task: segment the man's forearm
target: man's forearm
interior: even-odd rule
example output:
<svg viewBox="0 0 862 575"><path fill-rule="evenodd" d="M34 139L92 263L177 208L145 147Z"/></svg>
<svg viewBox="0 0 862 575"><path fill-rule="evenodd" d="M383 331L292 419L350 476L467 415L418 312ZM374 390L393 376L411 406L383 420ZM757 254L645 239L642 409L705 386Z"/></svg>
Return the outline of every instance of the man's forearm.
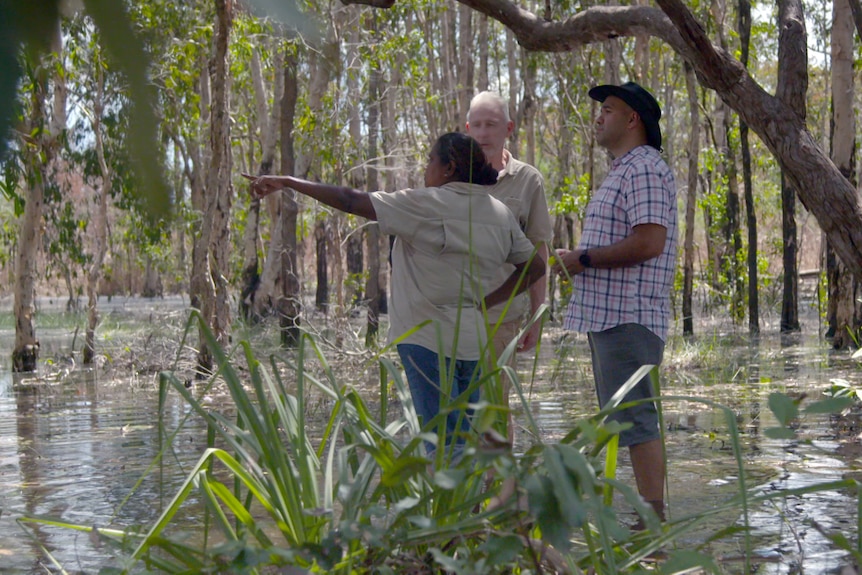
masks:
<svg viewBox="0 0 862 575"><path fill-rule="evenodd" d="M537 245L537 256L542 262L545 270L545 274L529 287L530 307L530 316L534 315L541 305L545 303L547 297L548 283L547 264L549 257L549 250L547 244L543 242Z"/></svg>

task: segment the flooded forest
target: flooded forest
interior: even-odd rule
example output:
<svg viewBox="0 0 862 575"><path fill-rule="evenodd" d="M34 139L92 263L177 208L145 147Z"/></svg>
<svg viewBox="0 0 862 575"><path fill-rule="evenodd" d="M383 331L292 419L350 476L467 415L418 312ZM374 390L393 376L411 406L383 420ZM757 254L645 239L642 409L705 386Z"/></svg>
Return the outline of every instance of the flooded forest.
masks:
<svg viewBox="0 0 862 575"><path fill-rule="evenodd" d="M748 0L580 5L502 0L344 0L334 3L261 0L74 2L0 3L0 86L0 343L0 575L48 573L229 573L586 574L601 573L856 574L862 564L862 423L862 208L857 148L860 1L752 3ZM420 189L438 135L466 130L471 99L486 90L502 97L510 124L505 153L539 170L553 234L548 250L579 248L589 203L615 165L597 135L602 105L587 94L590 87L629 81L647 88L661 105L662 159L674 174L678 228L668 333L660 366L638 372L653 382L666 467L663 521L639 495L629 450L619 446L618 402L599 410L589 338L563 326L574 283L548 265L541 305L499 358L496 354L471 381L481 399L441 405L444 412L470 409L463 454L451 458L422 446L446 439L417 416L402 359L389 339L393 243L376 221L338 211L288 188L259 198L242 175L288 175L366 192ZM516 339L539 326L537 346L517 353Z"/></svg>

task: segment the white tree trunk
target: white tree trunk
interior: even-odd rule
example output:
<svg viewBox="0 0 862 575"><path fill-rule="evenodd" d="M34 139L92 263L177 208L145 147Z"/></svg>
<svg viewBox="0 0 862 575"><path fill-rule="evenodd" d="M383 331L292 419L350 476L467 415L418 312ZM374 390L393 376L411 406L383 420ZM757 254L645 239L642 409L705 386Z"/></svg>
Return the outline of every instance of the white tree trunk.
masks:
<svg viewBox="0 0 862 575"><path fill-rule="evenodd" d="M53 65L53 59L62 52L62 41L59 21L53 30L52 43L53 54L43 57L32 89L30 117L25 120L25 133L30 140L22 147L26 149L24 162L30 184L26 191L25 208L20 220L13 309L15 317L15 342L12 354L13 372L28 372L36 370L39 353L39 342L36 336L34 321L35 308L34 304L38 250L41 243L44 182L50 181L58 139L65 129L66 115L66 87L64 78ZM54 96L51 116L47 115L49 72L55 70L53 77Z"/></svg>
<svg viewBox="0 0 862 575"><path fill-rule="evenodd" d="M698 159L700 147L699 137L700 133L699 106L697 95L697 86L694 72L691 66L687 65L685 67L690 117L690 131L689 136L686 204L684 220L685 226L683 248L683 292L682 296L683 326L683 334L687 336L693 335L693 304L694 262L694 237L697 193L698 175Z"/></svg>
<svg viewBox="0 0 862 575"><path fill-rule="evenodd" d="M106 162L101 127L101 121L104 105L104 77L101 67L97 66L96 75L97 88L93 108L92 120L91 124L95 140L96 153L101 175L101 188L97 193L98 205L90 224L90 230L93 240L93 258L87 275L88 317L83 354L83 363L87 365L92 364L95 358L95 333L99 320L97 305L100 281L102 274L102 268L107 250L107 219L108 201L112 188L112 173Z"/></svg>
<svg viewBox="0 0 862 575"><path fill-rule="evenodd" d="M259 227L261 201L255 198L251 200L242 244L244 257L240 308L245 319L257 319L274 309L273 292L275 294L277 273L270 269L268 291L261 289L261 273L259 269L258 247L260 242ZM271 173L275 158L277 135L280 119L280 104L283 91L282 52L277 50L273 65L276 80L272 96L272 107L268 110L267 105L268 94L263 79L258 49L252 51L251 67L254 87L260 145L263 152L257 169L259 175ZM278 253L283 249L279 230L282 204L281 194L269 196L266 202L275 229L271 236L269 249L270 253ZM259 297L266 299L260 306L255 306L255 301Z"/></svg>

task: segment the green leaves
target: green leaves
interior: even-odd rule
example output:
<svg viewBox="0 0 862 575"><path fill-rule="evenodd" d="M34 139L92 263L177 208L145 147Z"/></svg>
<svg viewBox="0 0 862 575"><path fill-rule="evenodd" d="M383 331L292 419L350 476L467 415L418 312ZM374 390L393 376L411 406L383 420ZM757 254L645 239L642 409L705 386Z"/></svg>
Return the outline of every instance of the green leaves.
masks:
<svg viewBox="0 0 862 575"><path fill-rule="evenodd" d="M792 439L796 438L796 433L792 428L794 421L798 418L800 411L799 407L804 397L793 399L782 393L771 393L768 399L768 404L781 427L772 427L765 430L766 436L772 439ZM837 393L832 397L809 404L802 411L806 414L820 414L837 413L854 404L854 398L848 394Z"/></svg>
<svg viewBox="0 0 862 575"><path fill-rule="evenodd" d="M772 427L765 430L766 436L773 439L793 439L795 436L795 432L787 426L798 416L798 400L795 401L786 395L781 393L771 393L768 399L768 405L778 421L781 427Z"/></svg>

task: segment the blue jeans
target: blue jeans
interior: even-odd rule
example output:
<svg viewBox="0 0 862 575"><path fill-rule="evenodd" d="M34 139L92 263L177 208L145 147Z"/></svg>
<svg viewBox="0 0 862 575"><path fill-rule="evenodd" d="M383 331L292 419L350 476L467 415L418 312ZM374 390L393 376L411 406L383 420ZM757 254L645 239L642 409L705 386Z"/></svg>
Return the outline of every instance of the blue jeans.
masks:
<svg viewBox="0 0 862 575"><path fill-rule="evenodd" d="M479 361L445 359L446 376L452 380L450 397L443 399L439 355L425 347L413 344L398 344L397 348L404 368L416 412L420 419L420 425L424 426L439 414L441 408L465 392L473 380L478 377ZM462 452L464 441L463 433L470 429L469 419L472 414L472 409L466 411L454 410L447 415L446 420L445 440L447 448L451 445L454 437L453 459ZM468 402L475 403L480 399L478 386L469 396ZM433 456L435 449L434 443L426 442L426 451L429 456Z"/></svg>

